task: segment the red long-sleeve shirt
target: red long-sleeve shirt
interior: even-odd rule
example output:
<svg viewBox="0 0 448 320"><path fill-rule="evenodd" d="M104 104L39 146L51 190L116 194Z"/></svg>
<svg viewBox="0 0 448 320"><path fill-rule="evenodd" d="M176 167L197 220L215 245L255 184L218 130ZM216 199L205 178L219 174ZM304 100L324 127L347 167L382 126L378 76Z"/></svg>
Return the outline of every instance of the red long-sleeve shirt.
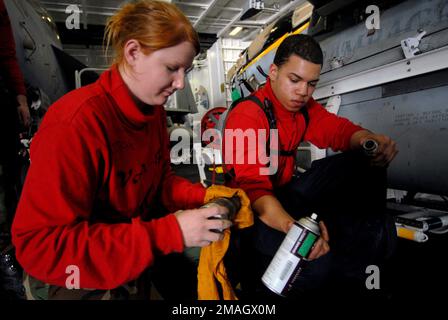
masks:
<svg viewBox="0 0 448 320"><path fill-rule="evenodd" d="M26 89L24 83L24 79L16 58L15 44L10 22L8 14L3 0L0 0L0 33L1 37L0 46L0 70L1 76L6 78L5 79L9 89L13 90L15 95L26 95Z"/></svg>
<svg viewBox="0 0 448 320"><path fill-rule="evenodd" d="M97 82L67 94L50 107L31 145L31 163L13 224L12 234L18 260L26 272L44 282L65 287L67 266L74 265L80 269L80 288L111 289L137 278L142 271L152 263L156 254L165 254L182 251L184 247L181 231L174 214L148 221L144 217L151 218L151 205L158 197L170 211L198 207L203 204L205 189L199 184L193 184L185 179L175 176L170 167L165 111L162 106L149 107L150 113L143 113L134 102L117 69L113 68L103 73Z"/></svg>
<svg viewBox="0 0 448 320"><path fill-rule="evenodd" d="M273 195L273 189L289 182L293 174L295 157L279 155L278 164L276 175L266 175L260 174L260 168L266 167L264 159L257 156L251 159L251 155L258 155L257 145L249 146L246 139L241 157L236 157L237 149L236 139L232 139L234 153L233 157L226 156L225 150L227 141L224 134L223 151L223 158L226 163L226 171L234 170L234 179L229 182L229 186L243 188L252 202L264 195ZM309 141L320 148L331 148L336 151L345 151L349 149L352 134L364 128L354 124L347 119L339 117L326 111L324 107L311 98L307 105L309 116L309 124L303 140ZM285 151L295 150L299 144L305 128L305 120L302 114L298 112L291 112L285 109L273 93L269 78L266 85L255 93L262 103L266 97L272 102L274 113L277 123L280 149ZM244 132L254 128L256 133L261 128L268 133L270 128L264 111L252 101L244 101L229 113L226 124L226 129L240 129ZM258 145L266 149L266 139Z"/></svg>

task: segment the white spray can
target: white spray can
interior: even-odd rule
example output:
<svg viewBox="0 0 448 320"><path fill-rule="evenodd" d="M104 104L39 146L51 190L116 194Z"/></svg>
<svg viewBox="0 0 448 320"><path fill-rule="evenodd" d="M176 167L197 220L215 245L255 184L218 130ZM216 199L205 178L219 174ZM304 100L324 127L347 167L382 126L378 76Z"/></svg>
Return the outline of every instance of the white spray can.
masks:
<svg viewBox="0 0 448 320"><path fill-rule="evenodd" d="M262 278L264 285L272 291L282 296L286 296L305 265L308 257L315 243L320 235L320 230L317 221L317 214L313 213L310 217L306 217L302 218L298 221L294 222L265 272Z"/></svg>

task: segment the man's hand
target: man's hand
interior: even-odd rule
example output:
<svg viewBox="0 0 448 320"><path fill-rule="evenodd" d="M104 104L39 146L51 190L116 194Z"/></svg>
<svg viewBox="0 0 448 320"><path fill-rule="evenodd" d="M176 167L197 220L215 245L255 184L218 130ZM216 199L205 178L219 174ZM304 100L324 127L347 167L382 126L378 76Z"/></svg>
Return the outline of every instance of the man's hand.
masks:
<svg viewBox="0 0 448 320"><path fill-rule="evenodd" d="M329 236L328 231L323 221L320 221L319 223L321 235L314 245L311 252L308 257L308 260L314 260L326 254L330 251L330 247L328 243L329 241ZM292 220L288 226L288 232L294 222Z"/></svg>
<svg viewBox="0 0 448 320"><path fill-rule="evenodd" d="M318 259L320 257L326 254L330 251L330 247L328 243L329 241L329 236L328 231L323 221L320 221L319 223L321 234L319 238L313 247L313 248L308 258L310 260Z"/></svg>
<svg viewBox="0 0 448 320"><path fill-rule="evenodd" d="M256 200L252 203L252 207L259 217L262 222L268 226L272 228L282 232L287 233L291 226L294 221L293 217L288 214L284 209L278 199L272 195L264 195Z"/></svg>
<svg viewBox="0 0 448 320"><path fill-rule="evenodd" d="M377 134L371 132L367 130L361 130L353 134L351 138L351 145L352 149L360 149L366 140L373 140L377 142L378 146L377 150L371 161L372 165L377 166L383 167L388 165L394 159L398 152L396 146L396 142L389 137L385 135Z"/></svg>
<svg viewBox="0 0 448 320"><path fill-rule="evenodd" d="M398 152L396 146L396 142L389 137L385 135L373 134L369 134L360 140L361 147L366 140L375 140L378 144L378 148L376 152L371 161L372 165L383 167L388 165L394 159Z"/></svg>
<svg viewBox="0 0 448 320"><path fill-rule="evenodd" d="M17 110L19 118L20 123L22 124L25 129L28 129L31 123L31 118L29 108L27 102L27 98L23 95L18 95L17 98L17 104L18 102Z"/></svg>
<svg viewBox="0 0 448 320"><path fill-rule="evenodd" d="M224 215L228 213L227 208L220 206L211 206L211 207L189 210L181 210L176 212L175 215L177 219L183 235L184 243L185 247L203 247L208 245L212 242L222 240L223 234L212 230L224 230L232 225L231 221L224 219L210 219L211 217L219 215Z"/></svg>

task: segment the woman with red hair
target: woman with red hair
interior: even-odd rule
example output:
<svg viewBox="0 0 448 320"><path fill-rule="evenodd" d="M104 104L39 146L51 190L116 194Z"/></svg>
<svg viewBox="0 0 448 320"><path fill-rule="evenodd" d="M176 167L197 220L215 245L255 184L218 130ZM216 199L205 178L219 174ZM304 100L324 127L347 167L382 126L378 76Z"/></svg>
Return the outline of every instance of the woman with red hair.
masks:
<svg viewBox="0 0 448 320"><path fill-rule="evenodd" d="M31 145L31 163L12 229L17 258L26 273L24 284L29 298L115 298L123 286L140 277L159 255L181 252L187 247L201 247L221 239L222 235L209 230L228 228L232 223L227 220L212 220L207 218L227 212L223 207L198 208L202 205L207 192L216 192L177 176L171 171L164 105L171 94L184 87L184 78L199 50L198 36L187 18L172 4L151 0L133 2L123 6L107 23L105 38L108 46L112 46L116 54L114 64L93 84L68 93L50 107ZM160 205L175 213L157 216L155 211Z"/></svg>

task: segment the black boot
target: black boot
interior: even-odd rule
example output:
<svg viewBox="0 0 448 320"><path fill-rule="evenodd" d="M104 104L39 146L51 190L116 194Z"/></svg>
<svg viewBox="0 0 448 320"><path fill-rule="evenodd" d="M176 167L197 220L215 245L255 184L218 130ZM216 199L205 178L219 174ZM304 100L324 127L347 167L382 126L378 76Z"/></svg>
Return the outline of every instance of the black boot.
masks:
<svg viewBox="0 0 448 320"><path fill-rule="evenodd" d="M15 252L14 247L10 246L4 250L0 254L0 300L26 300L25 291L22 282L22 270L15 258Z"/></svg>

